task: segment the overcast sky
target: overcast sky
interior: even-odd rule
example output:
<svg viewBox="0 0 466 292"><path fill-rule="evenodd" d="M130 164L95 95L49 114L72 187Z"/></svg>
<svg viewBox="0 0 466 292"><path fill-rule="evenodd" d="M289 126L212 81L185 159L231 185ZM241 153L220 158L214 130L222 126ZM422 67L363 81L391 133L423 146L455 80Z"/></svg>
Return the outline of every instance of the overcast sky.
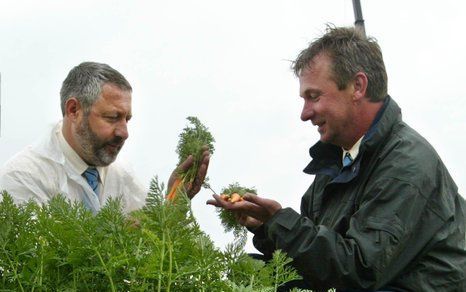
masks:
<svg viewBox="0 0 466 292"><path fill-rule="evenodd" d="M48 131L61 117L59 102L60 86L70 69L83 61L94 61L107 63L124 74L133 86L133 118L130 123L130 137L119 157L130 162L141 181L147 185L155 174L165 181L177 162L176 147L179 133L185 125L187 116L197 116L211 131L216 141L209 171L211 186L218 191L234 181L248 187L256 187L261 195L278 200L284 206L299 209L300 198L314 178L301 172L309 160L307 149L319 139L315 126L299 120L302 102L298 94L298 82L290 70L290 62L308 43L322 34L327 23L343 26L353 26L354 18L351 0L303 1L242 0L232 1L215 0L207 1L42 1L0 0L0 33L1 111L0 164ZM382 49L389 78L389 93L402 108L404 120L423 135L436 148L464 196L466 192L466 177L463 168L466 164L465 146L466 142L466 91L464 70L466 66L465 16L466 6L463 1L367 1L361 0L367 34L376 38ZM210 197L209 191L203 189L194 200L193 209L202 227L221 248L233 237L224 234L213 208L204 204Z"/></svg>

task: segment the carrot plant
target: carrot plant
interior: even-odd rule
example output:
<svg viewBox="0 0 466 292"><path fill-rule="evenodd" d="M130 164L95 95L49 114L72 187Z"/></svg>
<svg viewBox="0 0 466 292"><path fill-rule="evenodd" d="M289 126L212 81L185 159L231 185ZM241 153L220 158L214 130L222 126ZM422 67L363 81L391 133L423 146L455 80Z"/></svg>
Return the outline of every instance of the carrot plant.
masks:
<svg viewBox="0 0 466 292"><path fill-rule="evenodd" d="M214 139L205 126L195 117L187 117L191 125L183 129L177 148L180 164L190 155L194 155L194 166L185 172L181 172L167 196L167 192L156 176L151 182L145 206L128 214L124 214L121 199L110 199L95 216L81 203L71 202L58 194L46 204L40 205L31 202L17 206L8 193L3 192L0 204L0 291L205 291L265 291L275 291L283 283L300 278L290 264L290 259L277 250L270 262L266 263L252 258L244 252L246 229L238 225L230 212L218 211L226 232L233 231L236 240L227 246L223 251L215 246L209 236L201 230L192 212L190 202L184 186L192 184L196 178L205 145L212 154ZM237 182L223 189L221 193L231 195L236 192L240 196L247 192L256 193L255 189L242 187Z"/></svg>
<svg viewBox="0 0 466 292"><path fill-rule="evenodd" d="M215 246L210 238L201 230L192 213L189 200L184 191L179 191L174 204L165 198L164 186L154 177L151 184L145 207L126 215L122 210L122 200L110 199L96 216L79 203L73 203L58 195L42 206L32 202L17 206L6 192L0 204L0 291L272 291L284 281L298 278L296 272L288 267L285 257L266 263L251 258L245 254L242 246L232 244L223 251Z"/></svg>
<svg viewBox="0 0 466 292"><path fill-rule="evenodd" d="M183 186L187 185L189 186L193 184L199 169L204 149L203 147L207 146L211 154L214 150L214 146L213 143L216 142L206 126L203 125L197 117L187 117L187 119L191 125L186 126L179 135L179 140L176 151L179 157L179 161L178 165L185 161L189 155L193 155L194 159L194 165L184 172L182 171L178 172L178 177L175 181L170 191L167 196L168 199L173 200L177 193Z"/></svg>

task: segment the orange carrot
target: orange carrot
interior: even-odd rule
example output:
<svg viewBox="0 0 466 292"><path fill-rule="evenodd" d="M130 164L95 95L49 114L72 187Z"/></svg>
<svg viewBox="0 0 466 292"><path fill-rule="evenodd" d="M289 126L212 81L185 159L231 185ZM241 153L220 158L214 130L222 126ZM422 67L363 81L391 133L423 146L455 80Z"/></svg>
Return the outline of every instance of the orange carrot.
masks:
<svg viewBox="0 0 466 292"><path fill-rule="evenodd" d="M171 189L167 196L167 199L173 201L175 198L177 191L177 190L179 186L182 182L182 180L178 178L176 178L174 183L173 184Z"/></svg>
<svg viewBox="0 0 466 292"><path fill-rule="evenodd" d="M230 202L233 203L238 202L243 200L241 196L237 193L233 193L230 198Z"/></svg>
<svg viewBox="0 0 466 292"><path fill-rule="evenodd" d="M221 194L220 197L222 200L227 201L228 201L229 197L229 196L225 194Z"/></svg>

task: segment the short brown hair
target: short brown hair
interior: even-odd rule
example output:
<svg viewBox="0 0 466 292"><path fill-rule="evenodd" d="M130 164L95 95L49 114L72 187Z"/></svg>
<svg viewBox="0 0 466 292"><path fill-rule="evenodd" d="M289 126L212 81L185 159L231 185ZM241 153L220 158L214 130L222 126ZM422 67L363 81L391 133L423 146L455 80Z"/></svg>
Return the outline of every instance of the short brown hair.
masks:
<svg viewBox="0 0 466 292"><path fill-rule="evenodd" d="M368 79L367 95L370 100L375 102L383 100L387 94L387 75L381 50L375 39L366 37L352 27L336 27L328 25L326 29L326 34L310 43L309 47L303 50L292 64L292 68L297 77L300 75L302 70L309 67L312 60L319 54L324 53L332 59L332 77L340 90L345 89L357 72L364 72Z"/></svg>

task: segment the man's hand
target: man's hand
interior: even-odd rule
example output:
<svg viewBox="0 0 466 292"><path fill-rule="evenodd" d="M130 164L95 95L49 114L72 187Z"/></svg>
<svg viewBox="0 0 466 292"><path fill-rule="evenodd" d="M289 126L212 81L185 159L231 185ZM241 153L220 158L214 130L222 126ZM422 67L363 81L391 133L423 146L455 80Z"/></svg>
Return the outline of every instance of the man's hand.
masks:
<svg viewBox="0 0 466 292"><path fill-rule="evenodd" d="M257 227L261 224L266 222L278 211L282 208L280 204L273 200L262 198L256 195L247 193L243 197L243 201L232 203L228 201L221 199L219 195L214 194L213 197L214 199L209 200L205 203L212 205L223 208L227 210L233 211L237 217L239 223L245 226L250 227Z"/></svg>
<svg viewBox="0 0 466 292"><path fill-rule="evenodd" d="M236 220L240 225L250 228L256 228L262 225L264 223L260 221L244 214L239 212L234 212L234 216Z"/></svg>
<svg viewBox="0 0 466 292"><path fill-rule="evenodd" d="M184 186L186 190L187 196L191 199L199 192L201 188L207 173L210 157L210 152L207 146L203 146L203 151L199 168L197 175L195 179L192 184L188 184ZM187 159L178 166L172 173L169 179L168 184L168 189L171 190L173 184L178 176L179 172L186 172L189 168L193 166L194 162L194 158L191 154Z"/></svg>

